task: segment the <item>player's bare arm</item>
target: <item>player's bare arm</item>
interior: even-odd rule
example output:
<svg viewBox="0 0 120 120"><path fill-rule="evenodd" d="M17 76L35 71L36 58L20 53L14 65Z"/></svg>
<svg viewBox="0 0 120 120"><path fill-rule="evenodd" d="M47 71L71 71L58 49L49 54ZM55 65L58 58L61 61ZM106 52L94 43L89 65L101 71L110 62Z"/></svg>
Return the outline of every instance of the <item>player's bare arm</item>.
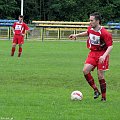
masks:
<svg viewBox="0 0 120 120"><path fill-rule="evenodd" d="M24 34L22 33L23 38L26 34L27 34L26 29Z"/></svg>
<svg viewBox="0 0 120 120"><path fill-rule="evenodd" d="M24 36L29 32L29 31L30 30L25 30L25 33L21 35Z"/></svg>
<svg viewBox="0 0 120 120"><path fill-rule="evenodd" d="M107 55L109 55L112 50L113 46L109 46L106 51L103 55L103 57L102 55L99 59L100 63L103 63Z"/></svg>
<svg viewBox="0 0 120 120"><path fill-rule="evenodd" d="M76 39L76 37L81 37L88 36L88 34L86 30L85 32L83 32L76 34L71 34L69 37L69 39Z"/></svg>
<svg viewBox="0 0 120 120"><path fill-rule="evenodd" d="M15 34L14 30L16 29L12 28L13 34L14 35Z"/></svg>

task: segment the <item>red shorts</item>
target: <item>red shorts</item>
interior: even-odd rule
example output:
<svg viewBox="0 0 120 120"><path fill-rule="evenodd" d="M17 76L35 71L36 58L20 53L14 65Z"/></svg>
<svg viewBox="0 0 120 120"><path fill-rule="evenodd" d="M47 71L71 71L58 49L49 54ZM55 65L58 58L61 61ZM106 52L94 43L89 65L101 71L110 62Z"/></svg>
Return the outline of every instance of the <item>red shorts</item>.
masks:
<svg viewBox="0 0 120 120"><path fill-rule="evenodd" d="M24 42L24 37L21 35L14 35L13 42L14 43L19 44L23 44Z"/></svg>
<svg viewBox="0 0 120 120"><path fill-rule="evenodd" d="M99 60L100 56L101 56L106 52L104 51L91 51L88 55L87 60L86 58L85 64L90 64L94 66L93 71L96 66L97 68L97 69L101 70L105 70L103 71L108 70L109 64L109 55L107 56L104 62L105 63L100 63Z"/></svg>

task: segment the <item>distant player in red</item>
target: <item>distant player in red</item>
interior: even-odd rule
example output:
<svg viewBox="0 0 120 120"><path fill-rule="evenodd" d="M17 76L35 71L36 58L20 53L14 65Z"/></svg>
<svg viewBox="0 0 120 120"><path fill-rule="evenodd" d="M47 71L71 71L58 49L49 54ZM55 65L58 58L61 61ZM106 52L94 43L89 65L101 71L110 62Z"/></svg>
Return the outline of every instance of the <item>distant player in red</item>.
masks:
<svg viewBox="0 0 120 120"><path fill-rule="evenodd" d="M90 86L93 88L94 92L94 99L98 98L100 94L100 93L97 87L91 74L91 70L92 71L97 67L98 80L99 80L101 92L102 96L101 101L106 101L106 83L104 75L105 71L108 70L109 62L109 55L113 47L112 36L105 28L101 26L101 15L97 12L91 14L89 20L90 18L90 25L87 30L88 31L77 34L72 34L68 37L71 39L74 39L79 36L79 37L84 36L88 36L87 45L88 49L90 49L90 51L84 65L83 72L86 79Z"/></svg>
<svg viewBox="0 0 120 120"><path fill-rule="evenodd" d="M28 28L27 23L26 25L23 21L23 17L21 14L19 17L19 21L14 23L12 27L13 29L13 35L14 33L13 41L12 45L11 56L14 56L14 54L16 47L17 43L19 45L18 56L19 58L21 56L22 50L22 44L24 44L24 38L26 34L29 29L29 26Z"/></svg>

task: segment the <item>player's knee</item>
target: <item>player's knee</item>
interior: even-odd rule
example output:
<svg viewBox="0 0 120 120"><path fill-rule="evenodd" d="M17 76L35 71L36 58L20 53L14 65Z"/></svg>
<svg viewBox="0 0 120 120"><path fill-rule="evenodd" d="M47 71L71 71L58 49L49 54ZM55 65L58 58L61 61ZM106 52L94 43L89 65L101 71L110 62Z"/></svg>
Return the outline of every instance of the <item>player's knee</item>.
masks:
<svg viewBox="0 0 120 120"><path fill-rule="evenodd" d="M98 71L98 78L99 80L104 79L104 72L102 71Z"/></svg>
<svg viewBox="0 0 120 120"><path fill-rule="evenodd" d="M83 68L83 74L85 75L89 73L89 71L85 68Z"/></svg>
<svg viewBox="0 0 120 120"><path fill-rule="evenodd" d="M19 44L19 47L22 47L22 44Z"/></svg>
<svg viewBox="0 0 120 120"><path fill-rule="evenodd" d="M12 44L12 47L16 47L16 44Z"/></svg>
<svg viewBox="0 0 120 120"><path fill-rule="evenodd" d="M104 79L104 75L100 75L99 73L98 78L99 80Z"/></svg>

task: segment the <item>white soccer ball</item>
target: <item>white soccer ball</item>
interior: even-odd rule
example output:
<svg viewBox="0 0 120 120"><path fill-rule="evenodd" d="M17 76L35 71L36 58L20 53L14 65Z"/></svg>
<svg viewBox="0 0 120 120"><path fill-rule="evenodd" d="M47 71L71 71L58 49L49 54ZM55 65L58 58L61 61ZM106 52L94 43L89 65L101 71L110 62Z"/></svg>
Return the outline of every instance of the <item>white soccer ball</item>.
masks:
<svg viewBox="0 0 120 120"><path fill-rule="evenodd" d="M75 92L74 90L71 94L71 100L82 100L83 99L83 95L82 92L78 91L77 89Z"/></svg>

